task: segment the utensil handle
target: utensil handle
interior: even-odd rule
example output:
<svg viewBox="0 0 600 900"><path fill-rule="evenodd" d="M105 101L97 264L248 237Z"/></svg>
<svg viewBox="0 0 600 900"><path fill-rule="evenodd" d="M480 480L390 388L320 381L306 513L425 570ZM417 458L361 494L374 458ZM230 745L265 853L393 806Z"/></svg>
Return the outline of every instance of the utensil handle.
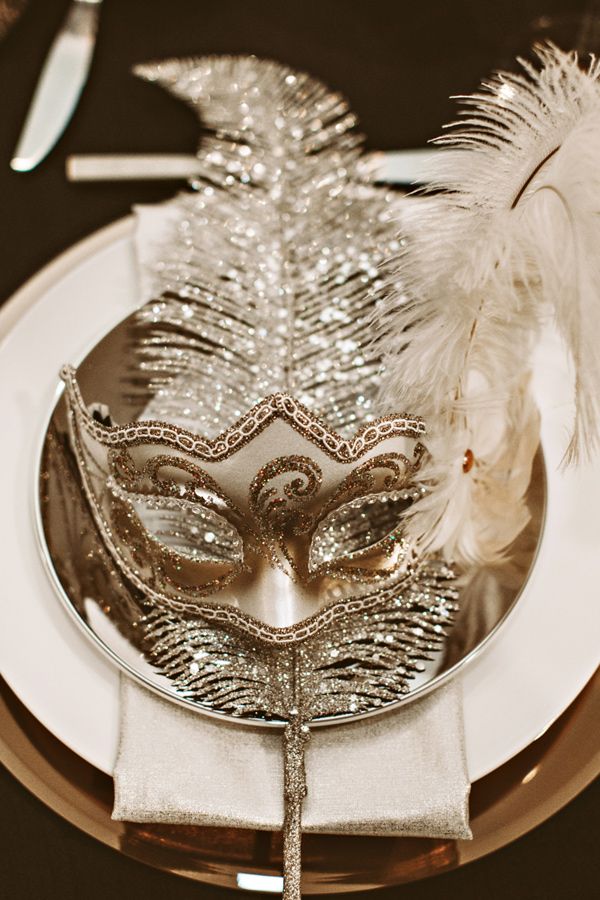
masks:
<svg viewBox="0 0 600 900"><path fill-rule="evenodd" d="M194 178L198 173L198 159L192 154L90 154L68 156L66 163L66 173L68 181L79 182L132 180L186 180ZM424 180L424 168L439 151L432 149L418 149L374 153L367 155L361 163L361 172L371 180L391 183L408 184Z"/></svg>
<svg viewBox="0 0 600 900"><path fill-rule="evenodd" d="M99 155L74 155L67 157L66 170L67 179L72 182L126 180L161 180L194 178L198 170L198 159L192 154L141 154Z"/></svg>

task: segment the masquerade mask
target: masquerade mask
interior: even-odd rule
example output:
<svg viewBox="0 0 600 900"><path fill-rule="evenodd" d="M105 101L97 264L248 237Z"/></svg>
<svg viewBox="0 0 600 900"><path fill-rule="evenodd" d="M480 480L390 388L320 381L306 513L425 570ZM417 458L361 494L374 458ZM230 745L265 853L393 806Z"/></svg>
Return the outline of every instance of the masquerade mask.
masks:
<svg viewBox="0 0 600 900"><path fill-rule="evenodd" d="M303 639L343 615L373 606L391 592L398 592L413 577L414 552L402 536L401 515L421 494L412 482L425 448L416 439L426 431L422 420L391 415L362 425L352 438L342 438L295 399L281 394L268 397L216 438L208 439L168 423L140 422L119 426L84 404L72 368L64 371L72 444L94 519L110 553L125 577L159 607L234 626L267 642L282 643Z"/></svg>

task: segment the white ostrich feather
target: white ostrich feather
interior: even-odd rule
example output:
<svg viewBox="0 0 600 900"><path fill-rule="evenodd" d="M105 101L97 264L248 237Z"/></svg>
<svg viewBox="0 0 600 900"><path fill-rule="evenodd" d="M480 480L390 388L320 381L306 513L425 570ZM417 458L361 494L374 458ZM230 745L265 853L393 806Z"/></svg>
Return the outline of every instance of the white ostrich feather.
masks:
<svg viewBox="0 0 600 900"><path fill-rule="evenodd" d="M525 495L530 481L532 464L539 442L539 415L529 388L529 375L525 374L507 403L487 405L488 393L478 410L473 404L466 425L445 432L429 443L430 459L423 471L422 480L430 489L422 500L411 509L410 528L424 550L443 549L449 559L458 560L462 565L493 564L501 562L505 550L527 524L530 517ZM465 448L477 447L477 455L473 454L473 466L470 472L464 473Z"/></svg>
<svg viewBox="0 0 600 900"><path fill-rule="evenodd" d="M487 562L499 556L526 522L520 513L527 482L513 473L509 484L504 477L511 454L535 453L536 414L524 393L524 378L541 318L551 308L573 358L576 373L575 422L565 460L574 461L592 451L598 443L600 412L600 64L595 60L583 71L575 53L567 54L550 45L536 48L540 69L520 60L522 73L499 73L477 93L463 99L463 118L436 142L446 147L432 163L427 190L407 200L402 222L403 248L398 260L398 290L393 291L377 322L386 350L385 404L420 409L433 431L432 458L422 477L431 492L409 512L409 526L418 540L461 561ZM463 457L468 448L475 460L469 472L463 472ZM490 431L490 415L500 427ZM520 460L519 471L528 472L528 465ZM512 532L507 526L508 517L514 520Z"/></svg>

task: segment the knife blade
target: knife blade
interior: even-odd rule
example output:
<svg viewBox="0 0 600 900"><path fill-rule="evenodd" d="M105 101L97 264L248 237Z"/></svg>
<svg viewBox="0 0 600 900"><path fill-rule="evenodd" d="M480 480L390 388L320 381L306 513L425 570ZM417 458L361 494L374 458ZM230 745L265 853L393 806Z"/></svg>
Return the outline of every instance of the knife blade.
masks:
<svg viewBox="0 0 600 900"><path fill-rule="evenodd" d="M46 157L65 129L72 116L87 78L95 44L101 0L73 0L62 27L51 47L39 79L23 129L10 165L13 170L23 172L32 170Z"/></svg>

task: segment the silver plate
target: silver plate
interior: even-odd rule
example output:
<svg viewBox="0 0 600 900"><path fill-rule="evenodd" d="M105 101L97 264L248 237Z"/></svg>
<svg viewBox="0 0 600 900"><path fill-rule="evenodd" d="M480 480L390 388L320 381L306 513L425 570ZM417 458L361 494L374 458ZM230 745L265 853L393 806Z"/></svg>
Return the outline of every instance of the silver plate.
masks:
<svg viewBox="0 0 600 900"><path fill-rule="evenodd" d="M79 487L77 467L69 445L64 397L60 397L52 412L45 434L40 459L37 517L43 557L60 600L86 636L123 671L164 698L217 718L230 718L228 713L218 712L187 696L180 686L152 666L141 651L139 622L144 614L135 590L127 587L98 541L90 514ZM403 698L357 714L345 713L313 720L313 726L332 724L384 712L426 694L451 678L483 650L496 635L517 604L533 566L544 524L546 485L542 451L537 452L528 498L532 518L501 565L468 573L460 600L460 610L443 651L433 655ZM130 382L128 346L130 319L126 319L95 346L78 368L78 377L84 396L102 398L118 421L132 421L141 413L130 393L121 387ZM235 722L281 728L280 720L249 717L235 718Z"/></svg>

